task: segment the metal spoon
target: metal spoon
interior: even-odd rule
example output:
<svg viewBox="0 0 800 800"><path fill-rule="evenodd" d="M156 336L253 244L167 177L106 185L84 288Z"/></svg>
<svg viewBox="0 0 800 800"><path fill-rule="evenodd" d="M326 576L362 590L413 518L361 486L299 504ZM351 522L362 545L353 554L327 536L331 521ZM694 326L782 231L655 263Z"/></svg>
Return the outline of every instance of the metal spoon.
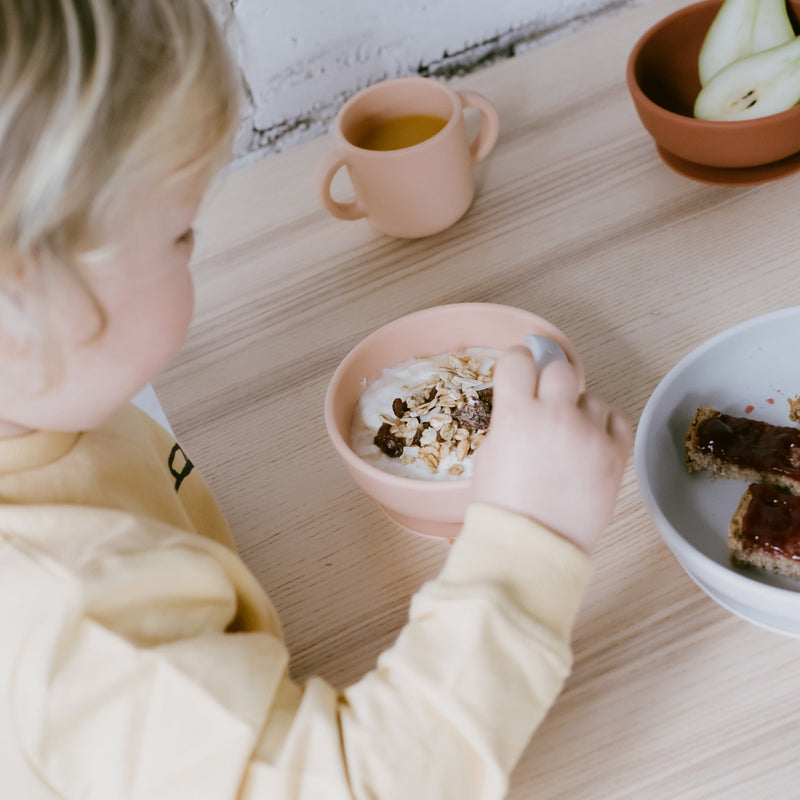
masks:
<svg viewBox="0 0 800 800"><path fill-rule="evenodd" d="M531 334L524 337L524 344L531 352L534 358L538 372L541 372L547 364L557 361L568 361L567 356L561 347L553 340L543 335L537 335Z"/></svg>

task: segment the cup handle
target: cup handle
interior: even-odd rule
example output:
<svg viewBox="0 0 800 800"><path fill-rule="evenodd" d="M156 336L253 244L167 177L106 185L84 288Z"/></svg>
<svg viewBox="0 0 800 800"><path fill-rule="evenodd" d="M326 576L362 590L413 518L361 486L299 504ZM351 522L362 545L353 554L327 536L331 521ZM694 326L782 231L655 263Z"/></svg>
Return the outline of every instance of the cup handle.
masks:
<svg viewBox="0 0 800 800"><path fill-rule="evenodd" d="M316 176L316 186L319 199L326 210L334 217L345 220L356 220L366 216L366 212L358 198L354 202L342 203L333 199L330 192L331 183L335 175L341 167L346 166L346 159L337 149L327 155L320 164Z"/></svg>
<svg viewBox="0 0 800 800"><path fill-rule="evenodd" d="M477 92L469 90L463 90L458 92L465 108L470 107L475 108L481 113L481 127L480 132L469 148L473 163L477 163L483 160L492 150L497 140L499 132L499 120L497 112L487 98Z"/></svg>

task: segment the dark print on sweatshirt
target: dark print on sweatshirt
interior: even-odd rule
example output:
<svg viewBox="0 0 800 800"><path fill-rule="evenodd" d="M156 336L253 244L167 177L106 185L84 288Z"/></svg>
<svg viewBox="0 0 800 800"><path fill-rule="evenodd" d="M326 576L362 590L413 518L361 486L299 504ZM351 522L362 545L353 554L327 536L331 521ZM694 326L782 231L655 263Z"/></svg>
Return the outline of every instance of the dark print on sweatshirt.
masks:
<svg viewBox="0 0 800 800"><path fill-rule="evenodd" d="M171 450L168 461L168 469L175 479L174 489L177 493L183 480L190 474L193 469L193 465L179 445L176 443Z"/></svg>

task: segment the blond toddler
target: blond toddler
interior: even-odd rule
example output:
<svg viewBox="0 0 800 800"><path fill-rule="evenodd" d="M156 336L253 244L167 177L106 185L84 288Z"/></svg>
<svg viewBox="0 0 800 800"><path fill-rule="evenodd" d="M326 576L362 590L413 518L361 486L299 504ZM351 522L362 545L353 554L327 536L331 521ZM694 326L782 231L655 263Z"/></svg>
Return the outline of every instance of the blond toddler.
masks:
<svg viewBox="0 0 800 800"><path fill-rule="evenodd" d="M512 347L497 364L493 426L476 460L474 504L440 574L413 597L408 623L371 673L344 691L314 677L300 686L291 679L277 615L267 596L240 560L219 510L186 455L167 432L127 402L172 358L186 335L192 312L192 223L210 179L227 158L238 119L236 74L212 17L200 0L0 0L0 664L0 797L6 800L207 800L499 798L527 741L556 697L570 668L570 630L590 573L589 552L609 520L632 438L628 422L597 397L580 392L575 372L566 364L552 365L539 374L525 349Z"/></svg>

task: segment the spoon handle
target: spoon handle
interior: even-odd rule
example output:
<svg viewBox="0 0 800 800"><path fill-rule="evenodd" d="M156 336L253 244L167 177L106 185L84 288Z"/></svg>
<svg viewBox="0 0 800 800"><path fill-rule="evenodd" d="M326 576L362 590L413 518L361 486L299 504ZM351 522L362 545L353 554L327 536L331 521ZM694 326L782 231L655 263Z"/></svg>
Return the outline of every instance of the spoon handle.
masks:
<svg viewBox="0 0 800 800"><path fill-rule="evenodd" d="M540 372L550 363L556 361L568 361L567 357L562 348L554 341L547 336L531 334L524 337L524 344L531 352L534 358L538 372Z"/></svg>

